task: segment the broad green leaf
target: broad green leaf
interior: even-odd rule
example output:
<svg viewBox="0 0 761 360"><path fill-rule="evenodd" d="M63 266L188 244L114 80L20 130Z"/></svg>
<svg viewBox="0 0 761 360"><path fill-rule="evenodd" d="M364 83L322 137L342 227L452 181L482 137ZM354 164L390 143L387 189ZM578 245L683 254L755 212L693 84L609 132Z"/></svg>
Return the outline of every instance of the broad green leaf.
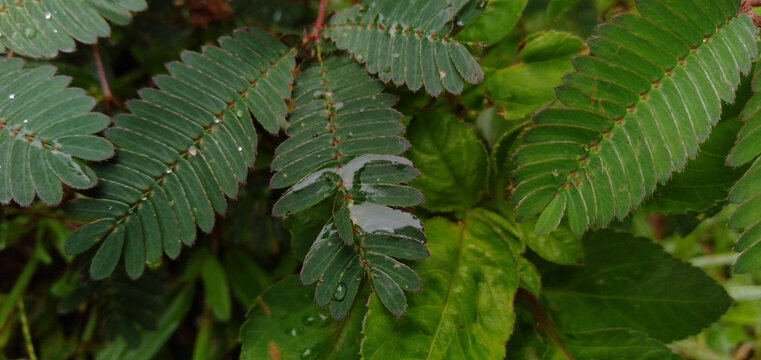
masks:
<svg viewBox="0 0 761 360"><path fill-rule="evenodd" d="M219 39L220 47L208 46L201 52L186 51L181 55L182 61L168 64L169 75L153 78L159 89L142 89L139 98L126 104L130 113L118 115L105 135L117 146L114 162L97 166L98 190L92 193L99 199L82 199L72 202L68 210L73 214L96 220L75 233L67 243L67 250L72 254L83 252L93 245L99 248L90 270L99 277L109 276L121 256L121 249L116 242L107 240L117 233L125 241L124 260L127 273L133 278L142 275L145 264L157 265L164 254L173 259L179 255L182 245L192 245L196 238L196 226L209 233L215 224L215 213L224 214L228 208L226 199L238 196L238 185L247 179L247 168L253 167L257 141L257 136L251 115L268 131L276 133L288 110L284 99L291 97L292 71L295 67L295 52L260 30L247 29ZM87 174L84 168L62 154L46 156L46 161L63 181L71 184L63 174L75 167L80 171L74 175ZM81 154L90 157L99 146L83 146L82 142L91 138L72 137L66 142ZM139 0L118 0L123 6L138 6ZM56 131L76 135L69 127L59 127ZM46 112L68 113L67 108L57 107Z"/></svg>
<svg viewBox="0 0 761 360"><path fill-rule="evenodd" d="M541 276L535 266L529 261L522 257L519 260L519 281L520 287L528 291L535 296L539 296L541 289Z"/></svg>
<svg viewBox="0 0 761 360"><path fill-rule="evenodd" d="M585 51L586 47L582 40L570 34L554 31L548 31L529 36L519 54L521 63L498 71L489 77L485 84L488 97L496 104L504 107L504 116L511 119L526 117L555 99L554 88L562 83L561 76L566 73L572 71L571 58Z"/></svg>
<svg viewBox="0 0 761 360"><path fill-rule="evenodd" d="M644 211L659 213L685 213L689 211L705 211L717 203L726 199L732 186L743 174L742 169L736 169L725 166L725 158L734 145L735 138L740 128L740 124L736 119L724 120L716 126L710 138L700 146L700 151L696 159L688 162L683 172L675 174L669 182L656 190L652 198L646 201L643 206Z"/></svg>
<svg viewBox="0 0 761 360"><path fill-rule="evenodd" d="M368 311L364 321L362 352L362 359L450 359L467 357L477 359L502 359L505 351L504 344L511 332L513 323L512 300L518 285L518 264L514 252L501 233L497 232L487 223L474 219L457 224L438 218L426 222L426 234L430 241L431 259L414 265L414 269L421 275L424 289L422 293L410 295L408 312L404 318L394 318L384 311L376 296L371 297Z"/></svg>
<svg viewBox="0 0 761 360"><path fill-rule="evenodd" d="M487 185L488 177L488 155L484 145L466 125L447 113L439 111L431 111L417 116L412 122L407 132L407 137L413 146L406 155L422 173L412 184L424 194L425 200L423 207L432 211L447 212L464 211L476 204Z"/></svg>
<svg viewBox="0 0 761 360"><path fill-rule="evenodd" d="M351 53L358 62L366 64L367 71L378 76L383 82L393 81L396 85L406 84L410 90L416 91L424 86L427 92L434 96L438 96L445 90L454 94L461 94L465 83L477 84L483 82L483 73L479 65L463 45L449 36L450 23L468 1L456 0L417 2L411 1L380 0L357 5L333 16L326 27L323 34L340 48Z"/></svg>
<svg viewBox="0 0 761 360"><path fill-rule="evenodd" d="M201 271L201 278L204 289L204 293L206 301L214 316L219 321L225 322L230 319L232 306L230 296L230 292L226 273L222 265L216 257L209 253L205 253Z"/></svg>
<svg viewBox="0 0 761 360"><path fill-rule="evenodd" d="M24 62L15 58L0 60L0 78L4 84L0 92L0 203L5 204L14 201L20 205L28 207L37 197L48 205L60 204L63 194L62 183L77 189L87 189L96 185L97 177L83 160L101 161L113 157L114 147L106 140L92 135L98 133L107 127L110 121L107 116L90 112L95 105L95 100L87 96L83 90L67 87L71 79L63 76L54 76L56 70L48 65L35 68L24 68ZM0 14L0 25L7 15Z"/></svg>
<svg viewBox="0 0 761 360"><path fill-rule="evenodd" d="M730 306L731 300L722 287L700 270L664 252L662 248L649 240L611 231L601 231L588 235L584 240L585 263L583 267L547 266L540 268L543 284L542 295L559 327L572 333L623 327L644 332L653 338L665 342L669 342L695 334L718 319Z"/></svg>
<svg viewBox="0 0 761 360"><path fill-rule="evenodd" d="M650 338L644 333L636 331L621 329L608 329L568 335L561 340L570 354L577 359L616 360L678 360L682 358L676 354L672 353L664 344Z"/></svg>
<svg viewBox="0 0 761 360"><path fill-rule="evenodd" d="M361 324L364 312L361 299L355 302L350 316L339 322L333 321L327 309L318 309L313 305L311 288L300 286L298 277L291 276L273 285L258 297L253 307L249 310L246 321L241 328L240 337L242 348L240 358L244 360L283 359L358 359Z"/></svg>
<svg viewBox="0 0 761 360"><path fill-rule="evenodd" d="M557 98L566 107L547 109L536 114L533 119L535 125L524 134L525 145L516 152L517 169L513 177L515 185L513 199L517 205L516 218L523 222L542 213L555 214L555 208L547 208L554 197L563 194L567 202L565 214L572 231L579 236L594 225L604 227L615 218L622 219L675 173L684 170L688 158L693 158L720 118L721 102L732 102L743 73L749 73L752 58L757 55L756 30L748 16L736 13L741 2L661 0L637 1L638 14L623 14L598 27L595 35L588 42L591 55L574 58L573 64L576 71L563 77L563 84L556 90ZM667 14L685 14L685 18Z"/></svg>
<svg viewBox="0 0 761 360"><path fill-rule="evenodd" d="M129 23L134 12L145 10L148 6L146 0L90 0L76 1L54 0L20 0L13 3L7 2L0 18L0 46L25 56L34 57L55 57L59 51L70 52L75 50L75 40L88 44L96 43L99 37L110 37L110 29L106 19L123 26Z"/></svg>
<svg viewBox="0 0 761 360"><path fill-rule="evenodd" d="M473 42L479 42L488 46L496 43L507 35L519 20L528 0L487 0L484 5L486 7L481 15L455 36L459 41Z"/></svg>

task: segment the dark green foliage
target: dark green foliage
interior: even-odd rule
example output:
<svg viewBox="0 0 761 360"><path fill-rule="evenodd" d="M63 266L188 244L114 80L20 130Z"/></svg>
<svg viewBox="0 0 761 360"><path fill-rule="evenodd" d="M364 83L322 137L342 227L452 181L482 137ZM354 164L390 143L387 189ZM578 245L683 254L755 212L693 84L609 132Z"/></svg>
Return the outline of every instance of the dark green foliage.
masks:
<svg viewBox="0 0 761 360"><path fill-rule="evenodd" d="M296 80L293 96L293 110L289 113L288 139L277 148L271 167L276 171L270 186L277 188L292 186L273 207L273 215L284 216L300 212L330 198L332 203L332 218L322 229L305 257L301 277L302 284L317 283L315 299L319 306L330 304L331 315L338 320L344 318L348 313L364 276L368 277L375 291L389 310L397 316L403 316L407 307L403 291L421 291L420 279L410 268L394 259L419 260L428 257L420 222L411 214L391 208L413 206L422 202L423 197L417 190L400 184L416 178L417 174L410 161L395 155L405 151L410 144L398 134L404 129L400 122L401 114L391 108L396 102L396 98L382 92L382 85L368 76L366 71L346 57L330 56L323 60L318 52L318 62L306 68Z"/></svg>
<svg viewBox="0 0 761 360"><path fill-rule="evenodd" d="M207 47L202 53L184 52L182 61L168 64L171 76L161 76L154 79L159 89L144 89L140 93L142 99L130 102L128 106L132 114L119 115L105 135L118 147L115 162L96 169L102 182L95 197L82 199L72 204L70 212L73 216L98 219L77 231L67 242L67 253L78 254L100 243L91 267L91 275L98 280L109 276L124 253L125 269L131 278L137 278L143 273L145 264L157 265L164 253L171 258L178 257L182 244L192 245L196 238L196 224L207 233L214 227L215 213L224 214L226 210L226 197L234 198L237 194L238 184L245 181L248 167L253 166L257 142L256 133L249 112L253 113L261 125L269 131L276 133L287 109L283 99L290 97L289 89L295 54L267 34L257 30L245 30L219 40L221 47Z"/></svg>
<svg viewBox="0 0 761 360"><path fill-rule="evenodd" d="M721 100L731 101L740 80L739 73L750 71L750 59L756 55L755 33L751 20L745 15L735 15L740 2L704 0L698 10L683 0L645 1L638 3L641 16L623 15L597 29L597 36L588 42L592 55L574 59L577 72L564 76L564 84L557 89L558 99L567 107L542 111L533 117L535 126L523 136L527 144L514 155L519 165L512 178L516 184L513 194L518 221L524 221L538 214L544 219L536 230L540 233L551 231L565 213L573 233L580 234L592 225L605 226L615 218L622 219L656 189L656 184L666 182L674 171L682 171L687 160L697 154L699 144L707 138L713 125L719 120Z"/></svg>
<svg viewBox="0 0 761 360"><path fill-rule="evenodd" d="M543 282L542 296L553 310L554 318L565 331L580 332L614 328L629 328L647 333L651 337L667 343L697 333L718 319L731 304L731 300L724 290L700 270L666 253L657 245L644 238L634 238L630 235L611 231L603 231L589 234L583 241L585 257L584 266L576 268L557 266L540 266ZM678 278L678 284L668 280ZM641 259L635 263L629 259Z"/></svg>
<svg viewBox="0 0 761 360"><path fill-rule="evenodd" d="M450 24L468 0L427 1L406 1L382 0L372 1L365 5L357 5L333 17L324 34L340 48L348 50L358 62L366 64L367 70L385 82L393 81L397 85L406 84L410 90L416 91L423 86L430 95L437 96L444 90L454 94L461 94L465 83L477 84L483 82L483 73L480 67L462 44L451 38L449 32Z"/></svg>
<svg viewBox="0 0 761 360"><path fill-rule="evenodd" d="M5 2L0 13L0 45L25 56L36 57L55 57L59 51L73 52L76 46L75 41L91 44L96 43L99 37L110 37L111 30L106 20L122 25L128 24L132 18L132 13L144 10L147 6L146 0L86 0L82 1L54 0L20 0Z"/></svg>
<svg viewBox="0 0 761 360"><path fill-rule="evenodd" d="M118 274L105 281L96 281L86 278L57 305L57 312L64 314L69 313L86 303L93 303L98 312L106 319L102 324L103 330L107 337L112 339L121 334L129 346L134 348L140 345L141 339L138 329L153 330L157 329L157 319L164 309L164 290L160 281L155 276L145 276L133 281L122 274Z"/></svg>
<svg viewBox="0 0 761 360"><path fill-rule="evenodd" d="M0 3L0 81L0 210L0 358L73 359L510 359L744 359L761 351L758 335L761 291L757 274L741 274L761 267L759 110L759 69L745 78L758 54L751 2L736 0L210 0L154 1L135 0L16 0ZM99 41L99 45L49 61L23 62L19 57L48 57Z"/></svg>
<svg viewBox="0 0 761 360"><path fill-rule="evenodd" d="M730 200L738 206L729 222L730 227L744 230L737 242L735 250L742 253L735 266L737 272L743 273L758 269L761 265L761 200L761 191L759 174L761 174L761 165L759 165L759 155L761 155L761 147L758 140L759 130L761 126L761 96L758 92L760 85L757 78L761 71L761 67L756 66L753 81L753 89L755 93L749 100L740 117L743 126L737 137L737 143L727 159L728 164L734 166L741 166L752 163L747 171L732 189L729 195Z"/></svg>
<svg viewBox="0 0 761 360"><path fill-rule="evenodd" d="M108 141L92 135L105 129L109 124L109 118L102 114L90 112L95 105L94 99L86 96L83 90L66 87L72 79L64 76L54 76L56 70L48 65L32 69L24 68L24 62L18 59L0 60L0 78L3 84L0 95L0 203L6 204L13 200L23 206L29 206L34 200L36 195L47 204L54 205L60 203L62 198L62 183L77 189L86 189L95 186L98 181L97 175L81 160L101 161L112 157L114 153L113 147Z"/></svg>

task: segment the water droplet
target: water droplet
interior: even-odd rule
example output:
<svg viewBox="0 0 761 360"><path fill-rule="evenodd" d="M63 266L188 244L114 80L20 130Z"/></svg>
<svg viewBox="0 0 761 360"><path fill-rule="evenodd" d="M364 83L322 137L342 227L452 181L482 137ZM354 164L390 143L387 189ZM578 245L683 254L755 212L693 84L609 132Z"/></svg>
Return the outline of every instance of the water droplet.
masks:
<svg viewBox="0 0 761 360"><path fill-rule="evenodd" d="M398 58L400 57L400 53L394 53L390 56L392 56L392 58Z"/></svg>
<svg viewBox="0 0 761 360"><path fill-rule="evenodd" d="M166 174L170 174L172 173L172 169L171 168L167 168L165 171Z"/></svg>
<svg viewBox="0 0 761 360"><path fill-rule="evenodd" d="M239 146L238 149L239 152L242 152L243 149L244 148Z"/></svg>
<svg viewBox="0 0 761 360"><path fill-rule="evenodd" d="M302 357L306 357L310 355L311 353L311 349L307 349L302 353Z"/></svg>
<svg viewBox="0 0 761 360"><path fill-rule="evenodd" d="M303 321L304 325L309 326L310 326L314 323L315 319L314 317L310 316L306 316L303 319Z"/></svg>
<svg viewBox="0 0 761 360"><path fill-rule="evenodd" d="M365 112L365 108L360 108L359 112L360 110L360 114L361 113Z"/></svg>
<svg viewBox="0 0 761 360"><path fill-rule="evenodd" d="M26 36L30 38L35 36L36 35L36 31L34 28L28 27L30 28L26 28L24 32Z"/></svg>
<svg viewBox="0 0 761 360"><path fill-rule="evenodd" d="M23 121L24 124L28 123L28 119L26 119L24 120Z"/></svg>
<svg viewBox="0 0 761 360"><path fill-rule="evenodd" d="M457 25L461 27L464 26L464 22L460 20L458 22L457 20Z"/></svg>
<svg viewBox="0 0 761 360"><path fill-rule="evenodd" d="M56 29L53 30L54 33L58 33L58 30Z"/></svg>
<svg viewBox="0 0 761 360"><path fill-rule="evenodd" d="M47 21L48 20L52 18L52 14L49 12L47 12L44 17Z"/></svg>
<svg viewBox="0 0 761 360"><path fill-rule="evenodd" d="M334 104L334 106L333 106L335 110L339 110L344 107L344 103L342 102L338 102L340 103Z"/></svg>
<svg viewBox="0 0 761 360"><path fill-rule="evenodd" d="M298 334L295 328L292 328L289 333L290 333L291 336L296 337Z"/></svg>
<svg viewBox="0 0 761 360"><path fill-rule="evenodd" d="M16 95L12 93L13 94L9 94L8 97L8 99L12 100L15 99Z"/></svg>
<svg viewBox="0 0 761 360"><path fill-rule="evenodd" d="M319 316L322 321L326 321L329 317L325 315L321 314L319 314Z"/></svg>
<svg viewBox="0 0 761 360"><path fill-rule="evenodd" d="M391 72L391 68L389 65L387 68L386 66L383 70L384 73L388 73Z"/></svg>
<svg viewBox="0 0 761 360"><path fill-rule="evenodd" d="M334 294L333 299L337 301L341 301L345 298L346 294L346 285L342 282L340 282L337 287Z"/></svg>
<svg viewBox="0 0 761 360"><path fill-rule="evenodd" d="M317 98L318 97L322 95L323 93L322 91L318 90L313 93L313 97Z"/></svg>
<svg viewBox="0 0 761 360"><path fill-rule="evenodd" d="M552 171L552 175L555 177L559 176L559 173L557 169L556 169Z"/></svg>
<svg viewBox="0 0 761 360"><path fill-rule="evenodd" d="M148 200L147 197L142 197L142 201L147 201Z"/></svg>
<svg viewBox="0 0 761 360"><path fill-rule="evenodd" d="M216 117L213 119L213 122L218 124L219 123L221 122L221 119Z"/></svg>
<svg viewBox="0 0 761 360"><path fill-rule="evenodd" d="M241 110L237 110L236 112L236 116L239 117L240 117L244 116L244 112Z"/></svg>
<svg viewBox="0 0 761 360"><path fill-rule="evenodd" d="M188 149L188 151L189 155L194 156L196 156L198 152L198 150L195 146L191 145Z"/></svg>

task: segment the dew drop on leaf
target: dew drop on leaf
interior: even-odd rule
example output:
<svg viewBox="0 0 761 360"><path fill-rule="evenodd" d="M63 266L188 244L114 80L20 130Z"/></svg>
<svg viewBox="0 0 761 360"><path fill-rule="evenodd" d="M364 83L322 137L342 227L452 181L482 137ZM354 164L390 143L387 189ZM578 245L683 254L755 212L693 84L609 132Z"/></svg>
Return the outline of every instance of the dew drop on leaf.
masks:
<svg viewBox="0 0 761 360"><path fill-rule="evenodd" d="M342 282L340 282L337 287L335 292L334 295L333 299L337 301L341 301L345 298L346 294L346 285Z"/></svg>

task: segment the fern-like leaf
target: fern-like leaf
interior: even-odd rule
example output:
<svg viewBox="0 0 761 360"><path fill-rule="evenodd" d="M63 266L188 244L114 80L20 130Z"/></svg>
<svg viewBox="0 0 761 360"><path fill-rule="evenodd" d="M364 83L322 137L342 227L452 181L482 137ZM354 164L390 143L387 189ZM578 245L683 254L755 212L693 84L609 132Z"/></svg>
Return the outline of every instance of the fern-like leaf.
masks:
<svg viewBox="0 0 761 360"><path fill-rule="evenodd" d="M517 219L521 222L541 213L537 233L551 232L565 213L573 231L579 235L593 224L604 226L615 217L621 219L653 192L658 184L667 181L673 172L682 170L688 158L693 158L720 116L721 101L732 101L740 79L739 73L750 71L750 58L756 55L756 31L748 15L736 15L741 1L707 0L642 0L637 3L641 16L629 14L618 16L609 24L602 25L588 42L592 55L575 58L574 63L577 72L564 76L564 84L557 89L557 96L567 107L542 111L534 116L535 125L523 135L527 144L516 152L515 159L520 164L513 177Z"/></svg>
<svg viewBox="0 0 761 360"><path fill-rule="evenodd" d="M315 298L319 306L330 304L331 315L339 320L347 315L365 274L384 305L397 316L402 316L406 310L404 291L420 291L420 279L409 267L395 259L420 260L428 256L420 222L410 214L390 207L405 207L418 205L423 200L421 192L401 184L415 178L418 174L409 160L395 155L406 151L410 144L399 135L403 130L400 120L401 114L391 108L397 102L395 97L382 93L383 85L369 76L364 69L347 57L330 57L307 68L295 81L293 109L289 116L288 139L277 148L271 168L278 172L272 177L271 187L278 188L292 186L273 207L273 215L283 216L301 211L332 197L332 219L325 225L306 257L301 274L302 284L317 283Z"/></svg>
<svg viewBox="0 0 761 360"><path fill-rule="evenodd" d="M140 93L142 99L130 102L128 107L132 114L118 116L105 135L118 147L114 163L96 169L101 181L96 198L81 199L72 204L71 215L98 219L74 233L65 246L69 254L80 254L95 245L100 245L89 270L94 279L104 278L111 274L123 252L127 274L134 278L142 274L145 263L158 264L163 252L173 259L179 255L181 244L192 245L196 236L196 223L205 233L212 230L215 220L215 213L224 214L226 210L226 197L236 197L239 183L245 181L248 167L253 167L257 138L249 110L268 131L276 132L287 111L284 99L290 97L291 73L295 66L294 52L265 33L255 30L245 30L220 40L221 47L206 47L202 53L186 52L182 54L183 63L175 62L167 65L171 76L160 76L153 79L160 89L143 89Z"/></svg>
<svg viewBox="0 0 761 360"><path fill-rule="evenodd" d="M82 160L102 161L113 156L113 146L103 138L91 135L99 132L108 126L110 119L104 115L89 112L95 105L95 100L87 96L83 90L67 87L71 79L64 76L54 76L55 69L49 66L27 69L23 68L24 62L18 59L0 60L0 113L0 203L6 204L15 199L18 204L26 206L32 203L36 195L47 204L58 204L62 198L62 182L76 189L85 189L96 186L97 176Z"/></svg>
<svg viewBox="0 0 761 360"><path fill-rule="evenodd" d="M410 1L382 0L369 2L368 6L357 5L332 17L324 33L326 37L335 42L340 49L348 50L359 63L365 63L369 72L377 75L384 82L392 81L397 85L407 84L410 90L416 91L424 85L427 92L436 97L442 92L442 88L453 94L461 94L465 82L476 84L483 82L483 72L478 64L462 44L450 37L451 23L468 0L427 1Z"/></svg>
<svg viewBox="0 0 761 360"><path fill-rule="evenodd" d="M146 0L20 0L18 1L6 1L0 7L0 44L13 51L22 55L39 58L56 56L58 51L71 52L76 48L75 40L83 43L94 44L99 37L109 37L110 29L106 19L123 26L131 20L133 12L144 10L147 6Z"/></svg>
<svg viewBox="0 0 761 360"><path fill-rule="evenodd" d="M121 274L108 280L99 282L88 279L82 280L73 291L64 297L57 306L57 311L62 314L70 313L85 304L93 303L93 311L97 311L100 321L99 327L107 339L114 340L119 333L131 348L137 348L141 342L139 329L150 330L156 330L158 319L164 309L163 302L165 295L165 286L158 278L151 276L146 276L136 280L132 280Z"/></svg>
<svg viewBox="0 0 761 360"><path fill-rule="evenodd" d="M738 135L736 144L726 161L729 165L737 167L753 163L744 175L735 185L730 192L729 200L738 205L730 219L729 226L733 228L744 230L737 242L735 250L742 253L735 264L735 272L744 273L761 268L761 113L761 85L758 78L761 73L761 66L756 65L753 80L753 88L754 94L749 100L739 118L744 124Z"/></svg>

